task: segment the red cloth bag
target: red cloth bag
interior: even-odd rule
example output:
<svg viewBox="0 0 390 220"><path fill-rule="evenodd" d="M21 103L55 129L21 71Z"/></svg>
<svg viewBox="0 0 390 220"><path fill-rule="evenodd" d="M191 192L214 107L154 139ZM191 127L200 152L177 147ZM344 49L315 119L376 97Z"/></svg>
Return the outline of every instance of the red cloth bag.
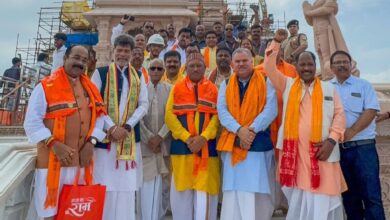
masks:
<svg viewBox="0 0 390 220"><path fill-rule="evenodd" d="M86 185L78 185L80 172L79 170L76 175L75 181L73 185L64 185L60 194L58 206L58 211L55 220L100 220L102 219L105 198L106 186L98 184L94 185L86 180Z"/></svg>

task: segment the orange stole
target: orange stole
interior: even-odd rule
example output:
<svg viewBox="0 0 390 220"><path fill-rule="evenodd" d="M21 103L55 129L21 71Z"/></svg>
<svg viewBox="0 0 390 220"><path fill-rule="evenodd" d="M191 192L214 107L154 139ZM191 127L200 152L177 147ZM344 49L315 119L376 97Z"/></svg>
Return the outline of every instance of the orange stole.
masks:
<svg viewBox="0 0 390 220"><path fill-rule="evenodd" d="M174 114L179 115L187 115L187 122L188 130L191 135L191 137L199 135L194 123L195 121L195 112L205 113L204 121L202 131L206 129L213 114L217 114L216 106L218 94L218 90L216 86L210 81L204 78L198 83L198 100L196 100L194 85L187 75L185 79L177 83L174 88L173 106L173 110ZM209 157L208 146L207 141L206 144L202 147L201 152L201 157L199 157L197 153L193 153L194 159L194 167L193 174L197 175L199 169L204 171L207 167L207 162Z"/></svg>
<svg viewBox="0 0 390 220"><path fill-rule="evenodd" d="M238 123L243 126L248 127L252 124L255 119L263 110L266 100L266 88L265 79L259 71L255 70L252 76L243 100L242 104L240 106L240 97L239 93L238 76L234 73L230 78L226 88L226 102L228 110ZM246 159L247 154L247 150L243 149L238 146L234 146L234 141L236 137L236 134L228 131L225 127L223 130L217 144L217 150L222 151L228 152L232 152L232 164L233 166L242 161Z"/></svg>
<svg viewBox="0 0 390 220"><path fill-rule="evenodd" d="M278 107L278 113L277 117L272 123L270 127L271 135L271 139L275 149L276 149L276 145L279 127L281 126L282 119L283 103L283 99L282 94L281 92L276 90ZM281 61L277 66L277 69L286 76L293 78L297 77L298 76L298 72L296 70L295 66L292 65L282 60ZM263 76L266 76L264 66L264 64L259 64L255 69L263 74ZM277 149L275 152L275 157L277 161L279 158L279 152Z"/></svg>
<svg viewBox="0 0 390 220"><path fill-rule="evenodd" d="M45 119L54 119L54 123L53 134L54 138L62 143L65 141L65 136L66 118L77 111L77 104L68 78L63 67L61 67L49 76L41 80L42 85L44 90L49 110L49 108L57 109L46 113ZM49 153L47 184L47 196L45 202L45 208L55 207L57 202L57 194L59 185L60 171L61 166L53 150ZM98 90L86 75L82 74L80 77L81 84L88 94L90 99L90 104L92 116L89 130L86 138L90 137L96 122L96 118L103 114L107 114L103 105L103 101ZM86 181L92 183L92 165L85 168L85 175Z"/></svg>
<svg viewBox="0 0 390 220"><path fill-rule="evenodd" d="M145 82L145 84L149 84L149 75L147 70L145 69L147 68L141 67L141 71L143 75Z"/></svg>

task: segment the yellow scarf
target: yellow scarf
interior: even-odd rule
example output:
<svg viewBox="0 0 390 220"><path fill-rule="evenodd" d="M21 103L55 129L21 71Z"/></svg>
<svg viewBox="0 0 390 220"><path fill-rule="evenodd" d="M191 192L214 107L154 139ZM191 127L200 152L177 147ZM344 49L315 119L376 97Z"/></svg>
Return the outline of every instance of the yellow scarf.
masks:
<svg viewBox="0 0 390 220"><path fill-rule="evenodd" d="M109 67L109 71L107 74L107 81L106 85L105 90L104 102L107 106L108 113L110 117L116 125L123 126L132 115L137 107L140 90L140 81L137 72L130 64L128 68L129 90L126 105L123 115L120 122L119 112L118 89L117 69L115 63L111 63ZM133 127L129 136L127 136L123 142L117 144L117 168L119 164L118 160L126 160L126 169L128 169L128 161L131 160L131 167L134 168L136 164L135 165L136 155L136 151L135 134Z"/></svg>

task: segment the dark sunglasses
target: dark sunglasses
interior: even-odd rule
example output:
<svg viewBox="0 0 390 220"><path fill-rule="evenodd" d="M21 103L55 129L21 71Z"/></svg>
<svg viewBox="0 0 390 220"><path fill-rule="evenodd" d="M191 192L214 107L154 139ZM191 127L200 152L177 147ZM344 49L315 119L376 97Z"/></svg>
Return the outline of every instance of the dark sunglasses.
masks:
<svg viewBox="0 0 390 220"><path fill-rule="evenodd" d="M161 71L165 70L161 67L150 67L149 69L152 71L157 71L155 70Z"/></svg>
<svg viewBox="0 0 390 220"><path fill-rule="evenodd" d="M233 31L233 29L227 28L224 30L229 31Z"/></svg>

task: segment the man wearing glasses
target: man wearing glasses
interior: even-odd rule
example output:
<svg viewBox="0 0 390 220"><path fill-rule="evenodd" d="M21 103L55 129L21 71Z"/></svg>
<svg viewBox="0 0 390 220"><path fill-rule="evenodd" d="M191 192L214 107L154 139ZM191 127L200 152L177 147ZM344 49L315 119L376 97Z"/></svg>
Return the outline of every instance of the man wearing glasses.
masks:
<svg viewBox="0 0 390 220"><path fill-rule="evenodd" d="M169 166L170 162L169 157L170 133L164 121L165 111L165 106L171 89L171 85L161 80L165 70L163 61L159 59L154 59L150 62L148 71L149 71L151 82L147 86L148 92L149 110L140 123L141 129L141 148L143 160L143 184L140 191L141 214L143 219L162 219L165 214L167 208L167 204L163 204L163 193L162 191L164 182L163 177L169 173Z"/></svg>
<svg viewBox="0 0 390 220"><path fill-rule="evenodd" d="M384 220L385 218L381 195L381 188L379 176L379 161L375 143L376 130L375 118L380 109L377 97L373 88L368 82L364 80L351 75L351 57L346 51L335 51L330 59L331 68L336 77L331 80L340 95L344 108L347 124L347 128L344 134L344 143L340 143L340 149L341 157L340 162L343 173L348 186L348 190L342 194L344 206L348 219Z"/></svg>
<svg viewBox="0 0 390 220"><path fill-rule="evenodd" d="M239 47L239 44L235 39L233 35L233 30L234 28L232 24L226 24L225 26L225 30L224 35L225 33L225 39L221 42L218 44L218 48L222 47L226 47L227 48L232 52Z"/></svg>

